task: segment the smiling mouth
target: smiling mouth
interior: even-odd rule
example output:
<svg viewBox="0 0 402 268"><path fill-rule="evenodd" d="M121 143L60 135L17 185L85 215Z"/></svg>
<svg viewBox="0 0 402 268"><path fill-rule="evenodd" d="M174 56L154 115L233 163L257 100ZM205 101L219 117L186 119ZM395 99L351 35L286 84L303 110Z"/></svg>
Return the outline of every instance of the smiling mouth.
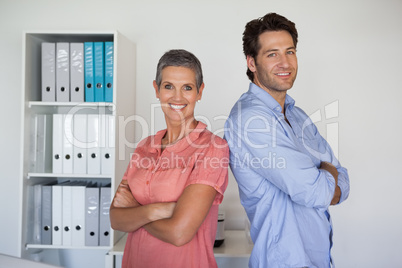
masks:
<svg viewBox="0 0 402 268"><path fill-rule="evenodd" d="M288 72L285 72L287 73L278 73L275 75L280 76L288 76L292 73Z"/></svg>
<svg viewBox="0 0 402 268"><path fill-rule="evenodd" d="M183 105L169 104L172 109L176 110L180 110L186 107L188 105L185 104Z"/></svg>

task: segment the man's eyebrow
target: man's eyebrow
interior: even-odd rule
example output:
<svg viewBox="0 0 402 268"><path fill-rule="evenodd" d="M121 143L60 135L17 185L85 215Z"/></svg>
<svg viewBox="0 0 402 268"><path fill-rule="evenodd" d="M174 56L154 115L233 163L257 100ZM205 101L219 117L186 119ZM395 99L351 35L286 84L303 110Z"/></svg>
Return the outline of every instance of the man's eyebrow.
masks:
<svg viewBox="0 0 402 268"><path fill-rule="evenodd" d="M262 55L271 53L272 52L276 52L280 50L278 49L269 49L265 50L262 54Z"/></svg>
<svg viewBox="0 0 402 268"><path fill-rule="evenodd" d="M265 50L263 54L272 53L270 52L275 52L279 51L279 49L275 49L275 48L273 49L267 49L266 52ZM286 48L286 50L296 50L296 47L293 46L291 47Z"/></svg>

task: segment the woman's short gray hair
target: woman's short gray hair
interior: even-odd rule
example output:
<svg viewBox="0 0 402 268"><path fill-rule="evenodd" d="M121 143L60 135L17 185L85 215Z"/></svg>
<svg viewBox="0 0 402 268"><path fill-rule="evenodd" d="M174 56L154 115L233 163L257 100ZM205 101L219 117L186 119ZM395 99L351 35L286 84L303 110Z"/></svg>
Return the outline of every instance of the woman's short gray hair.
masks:
<svg viewBox="0 0 402 268"><path fill-rule="evenodd" d="M170 66L181 67L185 67L190 69L194 71L196 79L197 93L203 82L203 77L201 64L197 57L192 53L182 49L173 49L175 50L170 50L165 53L160 59L157 66L156 78L155 80L159 89L162 81L162 70L166 67Z"/></svg>

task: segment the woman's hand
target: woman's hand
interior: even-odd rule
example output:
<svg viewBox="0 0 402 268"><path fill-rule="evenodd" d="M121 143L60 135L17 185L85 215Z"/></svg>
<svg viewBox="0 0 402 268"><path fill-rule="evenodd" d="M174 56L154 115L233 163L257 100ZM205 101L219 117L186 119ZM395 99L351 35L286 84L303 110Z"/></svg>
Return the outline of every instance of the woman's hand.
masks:
<svg viewBox="0 0 402 268"><path fill-rule="evenodd" d="M154 222L156 220L171 218L173 214L176 204L175 202L170 202L168 203L157 203L151 204L154 210L153 214L154 218L153 217Z"/></svg>
<svg viewBox="0 0 402 268"><path fill-rule="evenodd" d="M115 194L115 196L112 203L112 206L117 207L123 208L136 207L141 205L135 200L135 199L129 187L127 180L122 180Z"/></svg>
<svg viewBox="0 0 402 268"><path fill-rule="evenodd" d="M172 217L176 204L175 202L161 203L154 203L146 205L141 205L134 197L129 187L127 180L122 180L116 192L110 208L110 217L112 228L118 230L125 232L132 232L151 222Z"/></svg>
<svg viewBox="0 0 402 268"><path fill-rule="evenodd" d="M181 246L189 242L197 232L202 223L208 214L216 195L217 191L212 187L208 185L198 184L192 184L185 188L177 203L173 208L173 203L154 203L153 205L163 210L165 209L165 216L170 216L159 221L154 219L149 224L143 226L150 234L163 241L177 246ZM172 216L168 214L170 209L174 208ZM160 212L152 214L160 216Z"/></svg>

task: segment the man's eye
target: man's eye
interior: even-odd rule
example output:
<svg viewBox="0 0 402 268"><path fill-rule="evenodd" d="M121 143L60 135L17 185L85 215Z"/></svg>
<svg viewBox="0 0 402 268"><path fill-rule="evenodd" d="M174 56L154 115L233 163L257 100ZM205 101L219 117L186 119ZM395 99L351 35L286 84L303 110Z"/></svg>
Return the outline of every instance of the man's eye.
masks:
<svg viewBox="0 0 402 268"><path fill-rule="evenodd" d="M278 54L274 53L270 53L269 55L268 53L268 57L274 57Z"/></svg>
<svg viewBox="0 0 402 268"><path fill-rule="evenodd" d="M292 55L296 54L296 52L294 51L288 51L287 54Z"/></svg>

